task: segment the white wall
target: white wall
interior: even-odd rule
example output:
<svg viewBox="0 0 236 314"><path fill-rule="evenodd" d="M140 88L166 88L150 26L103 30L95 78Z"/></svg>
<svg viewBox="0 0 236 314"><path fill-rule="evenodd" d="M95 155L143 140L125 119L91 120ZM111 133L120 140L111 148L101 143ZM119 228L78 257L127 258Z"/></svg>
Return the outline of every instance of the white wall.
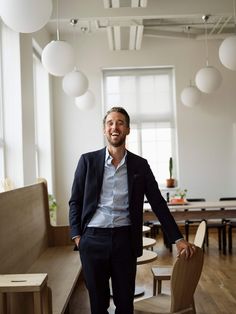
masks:
<svg viewBox="0 0 236 314"><path fill-rule="evenodd" d="M188 197L204 197L208 200L216 200L222 196L236 196L235 182L236 166L235 160L236 150L236 107L235 103L236 95L235 83L236 73L225 68L220 64L218 57L218 48L221 41L209 41L209 62L220 70L223 76L223 82L218 91L210 95L203 95L200 106L193 108L189 108L182 105L179 96L183 88L187 86L190 78L194 78L197 71L205 65L204 41L155 39L144 37L141 51L127 51L115 52L109 51L105 32L95 34L81 35L78 41L79 45L78 66L89 77L90 89L94 92L96 99L96 108L87 112L79 111L74 104L72 99L64 94L61 87L61 79L54 78L54 118L55 156L56 196L59 206L58 223L68 223L68 202L75 169L79 158L82 153L100 148L104 145L102 129L101 69L109 67L167 66L171 65L175 68L176 78L176 94L179 160L178 166L179 172L179 187L188 189Z"/></svg>

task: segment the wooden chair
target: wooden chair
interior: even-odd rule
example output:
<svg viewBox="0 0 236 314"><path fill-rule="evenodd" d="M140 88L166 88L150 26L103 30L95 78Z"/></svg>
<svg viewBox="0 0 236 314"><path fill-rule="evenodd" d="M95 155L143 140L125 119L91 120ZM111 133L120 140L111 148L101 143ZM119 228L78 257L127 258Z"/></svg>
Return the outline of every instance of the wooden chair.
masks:
<svg viewBox="0 0 236 314"><path fill-rule="evenodd" d="M197 225L195 224L199 225L202 220L196 219L189 219L185 220L185 235L187 242L189 239L189 229L190 225ZM204 202L206 201L205 198L188 198L187 201L190 202ZM203 212L205 209L206 208L202 208Z"/></svg>
<svg viewBox="0 0 236 314"><path fill-rule="evenodd" d="M202 270L204 257L203 250L197 246L195 253L193 257L189 259L185 259L183 255L176 259L173 269L171 280L171 295L161 294L134 302L134 314L157 314L172 313L179 314L183 313L188 314L194 314L196 313L194 301L194 293L196 288L199 281Z"/></svg>
<svg viewBox="0 0 236 314"><path fill-rule="evenodd" d="M217 229L218 233L218 245L220 251L223 247L223 253L226 254L226 225L225 220L219 219L209 219L208 221L207 219L206 234L205 238L206 240L206 244L207 248L209 245L209 230L212 229ZM193 224L200 223L200 220L186 220L185 223L185 231L186 239L188 242L189 228L190 224ZM187 201L198 202L202 202L206 200L203 198L188 198ZM224 197L223 199L219 199L221 200L225 200ZM206 208L202 208L203 211Z"/></svg>
<svg viewBox="0 0 236 314"><path fill-rule="evenodd" d="M218 231L218 244L220 252L222 250L224 255L225 253L226 255L226 245L227 247L226 240L226 231L227 223L229 223L230 222L225 219L209 219L211 220L207 220L206 239L206 245L208 246L209 233L209 229L217 229ZM220 201L231 200L236 200L236 197L223 197L219 199ZM222 210L226 210L223 208L219 209Z"/></svg>
<svg viewBox="0 0 236 314"><path fill-rule="evenodd" d="M158 294L162 293L161 292L162 286L162 281L165 280L170 280L171 278L172 271L173 267L172 265L160 265L156 266L153 266L151 269L153 276L153 296L157 295L156 294L156 288L158 288ZM202 248L203 245L206 232L206 221L203 220L199 225L196 232L194 240L194 244L198 247Z"/></svg>
<svg viewBox="0 0 236 314"><path fill-rule="evenodd" d="M234 219L230 219L228 222L226 219L225 223L226 222L228 226L228 247L229 253L232 253L232 229L235 228L236 228L236 220ZM236 197L224 197L220 198L220 201L232 200L236 200ZM226 242L226 239L225 240Z"/></svg>

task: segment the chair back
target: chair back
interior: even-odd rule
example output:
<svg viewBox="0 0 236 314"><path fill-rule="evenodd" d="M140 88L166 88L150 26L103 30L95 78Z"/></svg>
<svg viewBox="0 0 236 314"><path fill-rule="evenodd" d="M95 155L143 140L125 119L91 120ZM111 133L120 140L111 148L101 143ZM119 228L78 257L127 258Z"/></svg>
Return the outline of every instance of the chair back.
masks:
<svg viewBox="0 0 236 314"><path fill-rule="evenodd" d="M187 200L186 198L187 202L204 202L207 200L204 198L187 198ZM203 210L205 210L205 208L200 209Z"/></svg>
<svg viewBox="0 0 236 314"><path fill-rule="evenodd" d="M174 313L178 311L185 310L190 313L194 313L194 293L196 288L199 281L202 270L204 258L203 250L196 246L196 251L194 255L189 259L185 259L184 254L177 258L173 267L173 270L171 278L171 313Z"/></svg>
<svg viewBox="0 0 236 314"><path fill-rule="evenodd" d="M204 198L187 198L186 200L190 202L203 202L207 200Z"/></svg>
<svg viewBox="0 0 236 314"><path fill-rule="evenodd" d="M204 241L206 232L206 221L204 220L202 220L197 229L194 240L194 244L200 248L204 247L203 246Z"/></svg>
<svg viewBox="0 0 236 314"><path fill-rule="evenodd" d="M236 197L223 197L219 198L219 201L231 201L236 200ZM224 208L221 208L221 210L224 210Z"/></svg>

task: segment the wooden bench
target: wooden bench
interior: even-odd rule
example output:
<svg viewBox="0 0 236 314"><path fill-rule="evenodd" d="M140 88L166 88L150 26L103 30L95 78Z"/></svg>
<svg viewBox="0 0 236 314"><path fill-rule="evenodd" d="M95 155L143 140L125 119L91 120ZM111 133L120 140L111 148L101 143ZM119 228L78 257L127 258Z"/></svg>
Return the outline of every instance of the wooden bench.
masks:
<svg viewBox="0 0 236 314"><path fill-rule="evenodd" d="M49 313L58 314L64 313L68 308L68 303L81 271L81 264L78 252L73 251L73 244L70 238L69 231L69 226L52 226L50 223L47 186L44 182L39 183L9 191L0 193L0 274L48 273L48 286L50 292L48 310ZM32 296L28 293L20 294L10 294L7 298L10 308L9 314L32 314ZM4 300L0 297L0 310Z"/></svg>

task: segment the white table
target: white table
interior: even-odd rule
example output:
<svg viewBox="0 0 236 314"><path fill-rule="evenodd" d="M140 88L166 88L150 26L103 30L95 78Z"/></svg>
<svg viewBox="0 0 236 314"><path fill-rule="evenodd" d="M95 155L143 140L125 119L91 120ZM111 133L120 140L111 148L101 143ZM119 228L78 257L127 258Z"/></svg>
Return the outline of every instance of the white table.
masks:
<svg viewBox="0 0 236 314"><path fill-rule="evenodd" d="M207 202L189 202L183 205L179 205L167 204L172 214L176 221L180 221L190 219L219 219L228 218L228 219L236 217L236 201L209 201L211 202L205 201ZM150 220L157 219L155 215L152 211L149 203L144 203L144 220ZM206 209L203 212L202 208ZM220 210L223 208L225 210Z"/></svg>

